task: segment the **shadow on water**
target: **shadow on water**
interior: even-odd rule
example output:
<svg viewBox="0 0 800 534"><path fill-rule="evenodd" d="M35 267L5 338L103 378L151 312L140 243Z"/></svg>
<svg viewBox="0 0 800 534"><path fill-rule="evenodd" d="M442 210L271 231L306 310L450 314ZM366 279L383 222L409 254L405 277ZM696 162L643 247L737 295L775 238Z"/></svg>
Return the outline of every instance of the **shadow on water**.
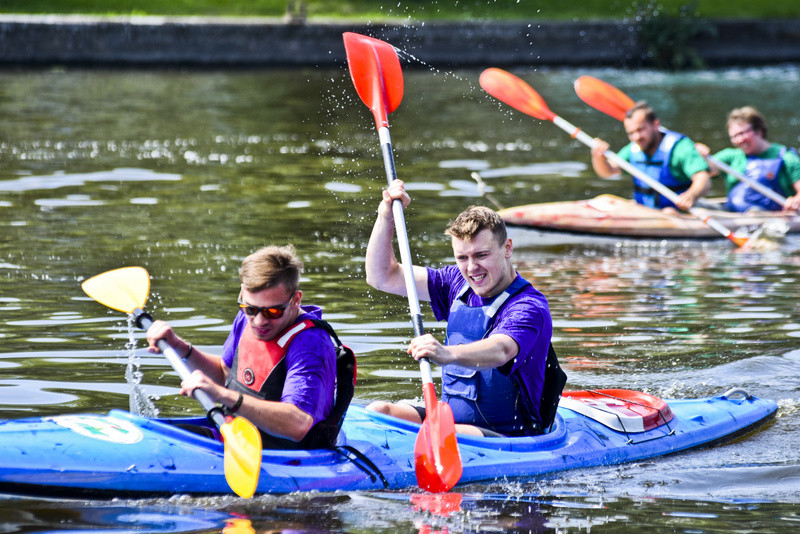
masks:
<svg viewBox="0 0 800 534"><path fill-rule="evenodd" d="M145 351L141 332L130 332L123 318L90 300L79 290L82 279L122 265L143 265L153 275L148 309L204 349L219 351L236 310L237 269L242 257L263 244L294 242L306 264L303 301L321 305L342 338L360 355L356 402L420 398L418 368L404 354L411 331L405 299L377 293L364 283L363 258L384 174L371 117L358 100L344 70L205 72L55 70L4 72L0 103L5 128L0 143L0 414L3 418L144 408L130 399L141 394L161 417L199 413L194 401L178 396L178 380L164 360ZM421 506L416 491L259 496L252 500L178 496L159 500L91 502L7 498L0 500L0 532L88 531L129 532L434 532L615 530L775 531L794 527L798 520L797 384L800 380L796 289L800 276L800 243L793 237L777 252L737 254L725 241L548 243L525 233L514 236L518 270L548 297L554 321L554 343L569 376L568 389L623 387L670 398L705 396L738 387L779 402L778 417L763 429L718 447L620 466L572 471L532 480L505 480L460 488L458 507L443 516ZM479 71L407 72L404 102L391 118L398 172L415 199L406 214L413 256L420 265L440 266L453 255L442 232L449 219L470 203L487 204L469 173L479 169L493 197L505 205L583 199L603 193L629 196L629 182L599 180L590 172L588 151L551 126L499 106L477 87ZM620 124L578 102L571 85L577 75L592 74L656 105L664 123L720 150L727 144L723 121L729 108L754 103L768 116L772 140L800 145L796 106L797 66L674 74L588 69L518 70L565 118L620 147L625 139ZM426 329L439 336L444 330L425 307Z"/></svg>

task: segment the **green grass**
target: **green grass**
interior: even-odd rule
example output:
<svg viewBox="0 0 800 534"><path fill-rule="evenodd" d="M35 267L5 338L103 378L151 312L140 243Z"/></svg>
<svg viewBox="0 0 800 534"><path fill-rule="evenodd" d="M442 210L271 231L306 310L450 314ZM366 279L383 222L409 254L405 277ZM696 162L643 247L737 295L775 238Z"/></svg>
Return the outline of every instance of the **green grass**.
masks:
<svg viewBox="0 0 800 534"><path fill-rule="evenodd" d="M384 0L305 0L307 16L309 20L340 19L363 21L424 20L562 20L623 19L631 13L636 0ZM0 13L199 16L242 16L281 17L287 12L287 0L0 0ZM708 18L800 18L800 0L696 0L697 15ZM658 2L668 14L677 14L679 7L690 0L662 0Z"/></svg>

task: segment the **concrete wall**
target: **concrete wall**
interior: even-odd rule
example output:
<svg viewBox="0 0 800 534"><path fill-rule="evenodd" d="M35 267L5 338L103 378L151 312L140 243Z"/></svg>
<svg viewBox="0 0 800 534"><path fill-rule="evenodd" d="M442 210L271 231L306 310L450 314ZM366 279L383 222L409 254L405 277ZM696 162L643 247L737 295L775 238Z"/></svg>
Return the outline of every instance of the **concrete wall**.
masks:
<svg viewBox="0 0 800 534"><path fill-rule="evenodd" d="M294 24L262 19L220 19L140 17L122 18L30 16L0 16L0 65L174 66L215 67L280 66L328 66L343 63L345 59L341 36L344 31L352 31L383 39L422 62L436 67L529 65L618 66L635 64L643 52L633 29L619 22L564 22L430 23L410 25ZM718 30L718 36L699 39L691 44L711 66L800 62L800 19L767 21L712 21Z"/></svg>

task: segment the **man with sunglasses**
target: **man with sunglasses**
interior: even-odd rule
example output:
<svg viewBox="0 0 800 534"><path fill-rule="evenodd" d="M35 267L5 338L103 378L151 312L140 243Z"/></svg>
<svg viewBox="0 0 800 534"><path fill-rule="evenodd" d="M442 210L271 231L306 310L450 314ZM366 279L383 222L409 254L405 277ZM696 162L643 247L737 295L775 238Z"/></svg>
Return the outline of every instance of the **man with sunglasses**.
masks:
<svg viewBox="0 0 800 534"><path fill-rule="evenodd" d="M342 353L342 347L332 330L321 318L321 309L315 306L301 306L302 293L298 288L302 264L292 246L280 247L270 246L257 251L244 259L240 269L241 289L238 301L240 310L235 319L220 356L201 351L175 334L167 323L157 320L147 332L150 352L158 352L156 341L163 338L179 352L194 371L181 385L181 394L189 396L196 389L202 389L228 413L243 416L260 429L264 448L322 448L333 446L344 412L352 396L352 366L341 357L345 378L337 389L337 352Z"/></svg>
<svg viewBox="0 0 800 534"><path fill-rule="evenodd" d="M546 298L515 271L512 262L513 247L502 219L497 213L486 207L472 206L460 214L449 226L445 233L450 236L456 264L439 269L411 266L419 299L429 301L437 320L447 320L447 337L444 345L430 334L413 338L407 351L415 360L425 357L442 366L442 399L452 407L457 432L487 437L500 435L521 436L541 433L550 424L566 377L561 371L551 347L552 322ZM380 290L397 295L407 295L403 267L396 259L393 248L394 218L391 206L394 200L400 200L405 208L411 202L402 181L394 180L383 195L366 253L366 283ZM424 408L405 403L377 401L369 405L369 409L421 424L426 415ZM552 387L545 388L546 380Z"/></svg>
<svg viewBox="0 0 800 534"><path fill-rule="evenodd" d="M729 114L727 120L728 135L733 147L725 148L713 156L716 159L766 187L785 197L786 201L781 205L732 175L725 174L724 178L728 194L727 209L738 212L757 211L797 211L800 206L800 160L796 151L781 144L770 142L767 138L767 126L766 121L759 111L750 106L733 109ZM707 158L710 154L710 147L697 142L696 147L699 153ZM721 173L711 161L712 177Z"/></svg>

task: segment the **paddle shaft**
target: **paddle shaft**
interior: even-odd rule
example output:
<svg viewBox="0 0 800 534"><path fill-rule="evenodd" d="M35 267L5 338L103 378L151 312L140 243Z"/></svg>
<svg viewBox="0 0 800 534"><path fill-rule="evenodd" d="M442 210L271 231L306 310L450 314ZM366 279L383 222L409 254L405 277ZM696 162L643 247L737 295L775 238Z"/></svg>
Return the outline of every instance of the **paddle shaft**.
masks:
<svg viewBox="0 0 800 534"><path fill-rule="evenodd" d="M396 233L403 271L410 312L411 319L415 337L424 335L424 330L420 305L413 271L408 234L407 232L402 203L398 198L392 202L392 208ZM378 130L387 180L389 186L397 177L396 169L394 161L390 135L388 127L382 126ZM433 383L429 358L421 358L419 361L423 384Z"/></svg>
<svg viewBox="0 0 800 534"><path fill-rule="evenodd" d="M157 340L158 347L182 380L186 380L191 376L191 371L176 350L164 339ZM219 429L225 424L225 417L221 410L205 391L196 388L191 395L199 402L206 412L208 416ZM147 331L154 322L152 318L148 313L138 307L132 312L135 324L144 330Z"/></svg>
<svg viewBox="0 0 800 534"><path fill-rule="evenodd" d="M710 155L707 159L709 163L724 172L733 176L758 192L774 201L782 206L784 205L786 198L763 184L747 177L742 173L732 168L726 164L711 156Z"/></svg>
<svg viewBox="0 0 800 534"><path fill-rule="evenodd" d="M678 195L667 187L620 157L611 150L605 150L604 155L608 160L627 172L646 183L653 189L673 203L677 203ZM711 228L738 245L740 244L732 231L706 214L692 207L686 211L702 221ZM592 148L596 142L590 136L561 117L557 115L552 119L553 123L568 133L574 138Z"/></svg>

